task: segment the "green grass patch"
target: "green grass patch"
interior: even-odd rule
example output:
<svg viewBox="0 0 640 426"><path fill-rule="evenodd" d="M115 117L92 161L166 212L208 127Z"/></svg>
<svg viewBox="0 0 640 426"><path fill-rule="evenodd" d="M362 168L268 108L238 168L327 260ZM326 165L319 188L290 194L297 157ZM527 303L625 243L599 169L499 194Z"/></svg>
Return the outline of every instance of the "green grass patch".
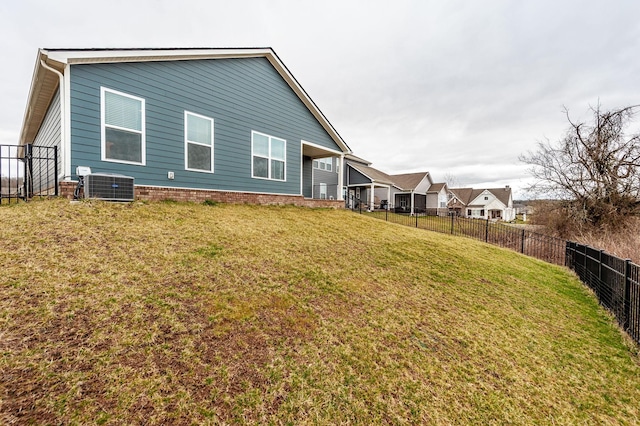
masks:
<svg viewBox="0 0 640 426"><path fill-rule="evenodd" d="M640 422L640 369L637 348L628 342L586 288L567 270L472 240L414 229L343 211L267 206L163 202L115 204L95 201L71 204L64 200L50 200L1 207L0 250L0 423L90 424L632 424Z"/></svg>

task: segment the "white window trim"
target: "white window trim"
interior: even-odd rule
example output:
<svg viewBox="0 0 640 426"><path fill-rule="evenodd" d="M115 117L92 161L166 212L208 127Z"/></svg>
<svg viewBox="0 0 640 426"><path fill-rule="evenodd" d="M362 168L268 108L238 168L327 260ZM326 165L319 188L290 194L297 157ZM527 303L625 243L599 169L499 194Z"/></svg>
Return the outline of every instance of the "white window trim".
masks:
<svg viewBox="0 0 640 426"><path fill-rule="evenodd" d="M325 157L323 158L318 158L313 160L315 170L316 169L331 172L333 171L333 158L331 157ZM316 165L317 162L317 167Z"/></svg>
<svg viewBox="0 0 640 426"><path fill-rule="evenodd" d="M256 131L251 130L251 174L252 178L257 179L268 180L280 182L287 182L287 163L286 159L287 153L287 142L285 139ZM254 154L254 142L253 142L255 134L267 137L269 141L269 150L268 157L263 156ZM254 163L253 159L255 155L255 157L266 158L268 161L268 167L267 171L268 177L255 176L253 168ZM276 139L284 141L284 160L277 159L273 159L271 153L271 145L272 139ZM277 179L271 178L271 160L284 161L284 172L283 170L284 179Z"/></svg>
<svg viewBox="0 0 640 426"><path fill-rule="evenodd" d="M214 143L215 139L214 134L214 119L206 116L188 111L185 110L184 117L184 139L185 143L184 147L185 163L185 170L204 173L214 173ZM189 115L204 119L210 121L211 133L211 144L209 145L194 141L188 141L188 135L187 118ZM206 146L211 148L211 170L195 169L188 167L188 144L193 144L202 146Z"/></svg>
<svg viewBox="0 0 640 426"><path fill-rule="evenodd" d="M100 98L101 108L100 112L101 116L101 161L120 163L138 165L146 165L146 112L145 99L104 87L101 87L101 100ZM105 120L106 116L105 101L105 93L107 92L137 100L141 102L141 131L140 131L109 125L110 128L141 134L141 162L135 162L123 160L107 158L106 155L106 125Z"/></svg>

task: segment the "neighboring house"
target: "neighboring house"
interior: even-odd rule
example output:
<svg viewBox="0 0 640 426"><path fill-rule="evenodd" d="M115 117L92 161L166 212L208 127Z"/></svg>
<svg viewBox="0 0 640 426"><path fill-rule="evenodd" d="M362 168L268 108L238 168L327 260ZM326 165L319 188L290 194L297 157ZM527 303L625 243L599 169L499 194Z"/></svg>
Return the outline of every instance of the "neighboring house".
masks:
<svg viewBox="0 0 640 426"><path fill-rule="evenodd" d="M271 48L211 49L39 49L19 143L59 147L60 192L69 196L75 186L77 165L90 167L93 173L115 173L134 177L137 198L215 199L226 201L305 204L306 200L326 198L343 199L336 182L342 182L342 157L351 150ZM320 177L321 172L332 172L333 188ZM326 183L326 188L314 188L314 177L319 183Z"/></svg>
<svg viewBox="0 0 640 426"><path fill-rule="evenodd" d="M390 175L396 189L393 192L393 206L396 212L407 212L411 214L420 213L425 213L427 209L427 193L429 189L433 184L430 174L426 172Z"/></svg>
<svg viewBox="0 0 640 426"><path fill-rule="evenodd" d="M435 183L430 186L427 192L427 210L430 211L436 210L437 215L448 215L449 210L447 206L448 198L448 187L446 183Z"/></svg>
<svg viewBox="0 0 640 426"><path fill-rule="evenodd" d="M394 183L390 175L371 167L371 163L353 155L345 157L344 170L345 168L344 185L347 192L348 206L349 208L359 207L353 203L363 203L369 209L381 208L381 205L390 205Z"/></svg>
<svg viewBox="0 0 640 426"><path fill-rule="evenodd" d="M484 189L462 188L449 188L449 200L447 204L450 211L456 215L464 217L511 221L515 219L515 210L513 207L512 192L510 186L502 188Z"/></svg>
<svg viewBox="0 0 640 426"><path fill-rule="evenodd" d="M352 199L357 203L362 203L367 209L388 208L399 212L412 214L429 212L435 214L447 214L448 211L446 207L447 193L445 184L434 184L429 172L422 172L390 175L372 167L370 162L350 154L345 156L345 188L348 193L349 207L354 207Z"/></svg>

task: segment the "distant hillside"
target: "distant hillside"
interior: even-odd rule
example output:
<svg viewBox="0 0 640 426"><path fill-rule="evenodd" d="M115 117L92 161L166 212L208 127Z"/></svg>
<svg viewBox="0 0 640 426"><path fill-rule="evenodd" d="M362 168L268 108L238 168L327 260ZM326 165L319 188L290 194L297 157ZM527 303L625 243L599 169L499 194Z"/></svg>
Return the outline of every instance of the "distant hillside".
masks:
<svg viewBox="0 0 640 426"><path fill-rule="evenodd" d="M160 203L115 204L50 200L0 207L0 269L0 424L632 424L640 419L640 364L636 349L622 337L614 323L573 275L566 270L475 241L403 227L343 211L286 207Z"/></svg>

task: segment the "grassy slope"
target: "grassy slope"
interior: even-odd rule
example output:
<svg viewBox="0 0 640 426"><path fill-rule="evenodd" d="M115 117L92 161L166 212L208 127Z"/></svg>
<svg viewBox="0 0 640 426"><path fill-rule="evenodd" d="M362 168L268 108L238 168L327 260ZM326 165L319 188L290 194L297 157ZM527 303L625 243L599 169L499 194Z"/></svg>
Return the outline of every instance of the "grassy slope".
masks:
<svg viewBox="0 0 640 426"><path fill-rule="evenodd" d="M376 423L519 424L640 423L640 370L637 355L582 285L565 270L476 242L394 225L342 211L277 207L177 204L77 204L56 200L0 208L0 378L0 422L77 423L291 423L295 424Z"/></svg>

